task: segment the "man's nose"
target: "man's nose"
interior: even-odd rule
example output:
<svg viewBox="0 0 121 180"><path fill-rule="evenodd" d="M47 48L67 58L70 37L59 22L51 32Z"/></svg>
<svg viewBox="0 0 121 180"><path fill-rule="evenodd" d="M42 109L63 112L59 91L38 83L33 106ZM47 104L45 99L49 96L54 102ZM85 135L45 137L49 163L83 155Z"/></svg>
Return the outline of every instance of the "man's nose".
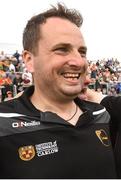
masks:
<svg viewBox="0 0 121 180"><path fill-rule="evenodd" d="M87 60L84 56L83 58L79 53L75 53L77 54L74 54L70 56L69 55L68 62L69 66L81 67L85 66L86 62L87 64Z"/></svg>

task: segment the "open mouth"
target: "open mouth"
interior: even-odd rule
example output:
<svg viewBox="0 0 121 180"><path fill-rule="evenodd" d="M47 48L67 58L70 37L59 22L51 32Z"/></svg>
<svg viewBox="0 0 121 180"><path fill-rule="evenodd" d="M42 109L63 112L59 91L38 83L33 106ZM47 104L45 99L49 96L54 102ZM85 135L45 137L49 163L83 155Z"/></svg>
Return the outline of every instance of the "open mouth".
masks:
<svg viewBox="0 0 121 180"><path fill-rule="evenodd" d="M71 80L78 79L79 79L81 74L82 73L63 73L62 76L63 74L64 78L69 79L73 79Z"/></svg>

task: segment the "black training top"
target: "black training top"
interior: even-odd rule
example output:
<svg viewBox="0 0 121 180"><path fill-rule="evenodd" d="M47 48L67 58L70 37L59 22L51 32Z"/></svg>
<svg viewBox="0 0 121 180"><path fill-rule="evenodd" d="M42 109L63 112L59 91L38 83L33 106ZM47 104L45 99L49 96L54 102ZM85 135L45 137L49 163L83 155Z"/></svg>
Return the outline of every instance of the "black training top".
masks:
<svg viewBox="0 0 121 180"><path fill-rule="evenodd" d="M12 179L13 178L20 179L44 178L49 179L47 178L65 179L98 178L96 179L116 178L114 159L110 140L109 129L109 114L105 110L103 106L98 104L84 101L80 101L80 99L75 99L76 104L82 109L84 113L80 117L76 125L74 126L57 115L57 114L49 112L42 112L36 109L29 100L29 96L33 93L34 88L32 86L25 91L23 95L17 99L11 100L0 104L0 178Z"/></svg>
<svg viewBox="0 0 121 180"><path fill-rule="evenodd" d="M116 159L116 164L118 172L118 178L120 178L121 180L121 96L116 97L114 96L108 96L104 98L101 103L102 104L104 105L111 116L110 126L111 132L111 138L113 143L114 151Z"/></svg>

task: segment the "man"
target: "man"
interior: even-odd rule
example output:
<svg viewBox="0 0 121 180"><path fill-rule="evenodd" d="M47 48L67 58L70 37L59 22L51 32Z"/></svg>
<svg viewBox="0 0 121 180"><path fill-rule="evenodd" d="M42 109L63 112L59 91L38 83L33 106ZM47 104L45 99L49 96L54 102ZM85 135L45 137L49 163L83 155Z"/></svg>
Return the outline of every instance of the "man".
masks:
<svg viewBox="0 0 121 180"><path fill-rule="evenodd" d="M31 18L26 25L23 35L23 44L24 48L23 57L28 71L33 74L34 86L27 89L25 91L19 98L0 104L0 159L1 165L0 178L64 178L68 179L83 178L116 178L115 165L110 138L108 122L109 122L109 115L103 106L98 104L84 101L80 101L77 97L83 88L87 70L86 47L83 36L80 30L81 25L83 20L80 14L75 10L68 9L59 3L57 7L53 7L47 11Z"/></svg>

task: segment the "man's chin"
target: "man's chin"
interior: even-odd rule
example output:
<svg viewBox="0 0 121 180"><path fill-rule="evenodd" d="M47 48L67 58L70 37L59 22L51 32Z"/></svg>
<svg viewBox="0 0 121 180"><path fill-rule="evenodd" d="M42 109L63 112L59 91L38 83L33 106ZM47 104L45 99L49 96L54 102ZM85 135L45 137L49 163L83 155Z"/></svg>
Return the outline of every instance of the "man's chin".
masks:
<svg viewBox="0 0 121 180"><path fill-rule="evenodd" d="M77 96L78 98L79 92L65 92L64 95L67 95L65 96L71 99L75 99Z"/></svg>
<svg viewBox="0 0 121 180"><path fill-rule="evenodd" d="M79 95L81 91L80 87L75 88L72 86L73 87L66 88L66 87L62 89L61 88L61 93L63 93L63 95L70 99L75 99L75 98L79 96L77 95Z"/></svg>

